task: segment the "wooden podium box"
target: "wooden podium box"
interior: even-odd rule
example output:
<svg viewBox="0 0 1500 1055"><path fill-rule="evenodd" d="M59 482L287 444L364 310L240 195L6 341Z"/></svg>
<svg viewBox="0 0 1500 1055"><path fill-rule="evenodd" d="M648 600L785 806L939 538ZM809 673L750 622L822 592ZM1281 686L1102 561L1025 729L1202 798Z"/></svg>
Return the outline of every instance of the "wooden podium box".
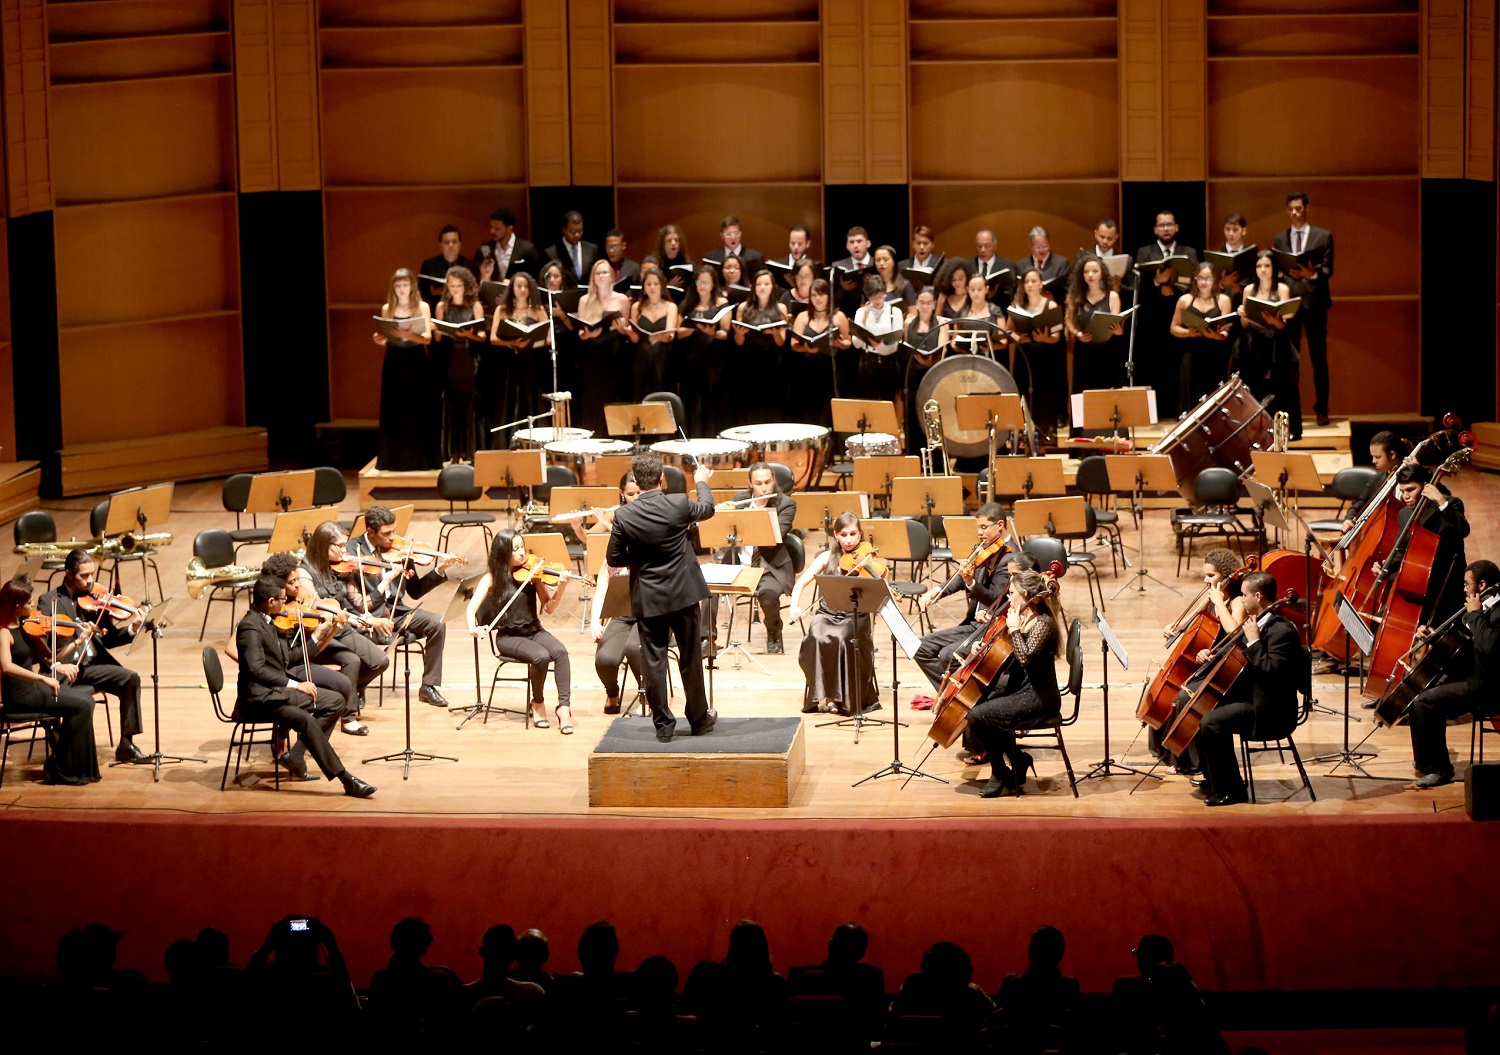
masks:
<svg viewBox="0 0 1500 1055"><path fill-rule="evenodd" d="M669 743L658 743L650 718L617 717L588 759L590 806L685 808L785 808L790 805L805 766L804 724L799 717L755 718L720 718L713 731L705 737L686 736L686 722L679 705L676 709L679 734Z"/></svg>

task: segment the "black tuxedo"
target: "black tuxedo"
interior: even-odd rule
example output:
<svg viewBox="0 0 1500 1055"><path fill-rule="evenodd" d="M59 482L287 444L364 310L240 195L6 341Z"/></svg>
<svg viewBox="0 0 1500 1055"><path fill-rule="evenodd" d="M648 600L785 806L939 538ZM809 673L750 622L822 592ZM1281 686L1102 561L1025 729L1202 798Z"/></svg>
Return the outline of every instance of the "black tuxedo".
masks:
<svg viewBox="0 0 1500 1055"><path fill-rule="evenodd" d="M1066 278L1070 271L1070 266L1067 260L1058 254L1051 252L1043 264L1038 265L1033 254L1016 262L1015 269L1018 283L1026 270L1035 267L1041 274L1044 282L1051 283L1060 278ZM1059 286L1053 287L1057 301L1061 303L1066 292L1066 282Z"/></svg>
<svg viewBox="0 0 1500 1055"><path fill-rule="evenodd" d="M310 752L324 777L331 779L345 771L328 737L344 708L344 699L336 691L319 687L315 698L310 698L290 686L294 680L288 647L264 614L252 609L243 616L236 629L238 673L235 715L238 720L249 722L279 722L297 732L300 740L291 753L296 757L303 750Z"/></svg>
<svg viewBox="0 0 1500 1055"><path fill-rule="evenodd" d="M1411 703L1409 719L1415 767L1420 774L1452 774L1453 768L1446 747L1446 728L1449 720L1470 712L1478 720L1490 717L1500 710L1500 604L1493 604L1486 610L1464 613L1461 619L1472 640L1473 666L1467 679L1450 681L1423 691Z"/></svg>
<svg viewBox="0 0 1500 1055"><path fill-rule="evenodd" d="M76 684L115 696L119 702L121 733L122 740L139 734L143 729L140 705L141 678L137 672L122 665L109 651L109 647L127 644L133 637L114 625L110 618L98 612L79 612L74 596L63 584L43 594L37 601L37 611L50 616L55 601L58 614L98 624L103 628L103 632L92 640L89 657L81 661L71 655L65 662L79 663L80 671ZM50 664L42 668L50 671Z"/></svg>
<svg viewBox="0 0 1500 1055"><path fill-rule="evenodd" d="M972 275L979 275L988 279L996 273L1008 268L1012 273L988 299L1002 314L1013 299L1015 284L1019 279L1017 263L996 253L985 266L977 256L968 260L968 266ZM990 289L996 288L991 284Z"/></svg>
<svg viewBox="0 0 1500 1055"><path fill-rule="evenodd" d="M421 684L423 688L434 687L441 684L444 648L446 639L446 625L438 614L425 610L416 610L404 603L406 599L416 600L448 581L446 575L434 570L406 581L404 588L400 586L400 579L393 580L384 591L380 591L378 577L365 575L363 592L359 594L373 616L392 618L398 626L410 615L407 633L423 640L423 672ZM349 540L347 547L352 553L374 554L374 548L365 532ZM402 603L396 604L398 592Z"/></svg>
<svg viewBox="0 0 1500 1055"><path fill-rule="evenodd" d="M1292 623L1272 612L1262 627L1259 641L1245 646L1246 666L1219 704L1203 719L1196 741L1205 775L1213 795L1245 798L1247 793L1235 756L1234 733L1248 739L1269 740L1286 736L1294 729L1298 716L1297 693L1308 689L1309 660Z"/></svg>
<svg viewBox="0 0 1500 1055"><path fill-rule="evenodd" d="M969 595L964 618L955 626L934 631L923 637L913 659L935 688L939 687L943 676L957 651L967 654L969 641L977 625L976 613L980 606L989 607L1006 594L1009 584L1009 574L1005 567L1007 556L1002 552L975 571L972 584L965 584L961 576L955 575L939 594L937 600L963 590Z"/></svg>
<svg viewBox="0 0 1500 1055"><path fill-rule="evenodd" d="M581 258L582 275L576 273L572 255L563 239L546 248L547 260L560 262L564 272L565 285L586 285L593 266L599 255L598 246L585 240L579 243Z"/></svg>
<svg viewBox="0 0 1500 1055"><path fill-rule="evenodd" d="M641 280L641 268L639 262L627 258L621 261L616 273L615 284L627 280L634 285L639 285ZM622 290L628 295L632 295L629 290Z"/></svg>
<svg viewBox="0 0 1500 1055"><path fill-rule="evenodd" d="M765 260L762 254L757 251L742 244L737 252L733 254L739 257L743 266L743 283L749 285L754 274L765 267ZM717 267L721 266L726 256L731 255L727 248L722 246L705 254L702 262L711 264Z"/></svg>
<svg viewBox="0 0 1500 1055"><path fill-rule="evenodd" d="M518 273L525 273L536 278L541 268L541 255L535 244L522 239L517 235L514 239L510 262L504 275L499 275L497 270L497 277L508 278ZM498 262L500 255L498 243L492 240L489 244Z"/></svg>
<svg viewBox="0 0 1500 1055"><path fill-rule="evenodd" d="M1310 262L1315 266L1316 274L1309 279L1286 279L1291 294L1302 299L1299 309L1288 321L1286 332L1293 349L1300 355L1301 337L1306 332L1309 358L1313 369L1315 393L1315 411L1322 416L1327 414L1329 387L1327 360L1327 313L1331 306L1330 284L1334 268L1334 238L1328 230L1308 225L1304 230L1302 253L1310 255ZM1274 248L1293 253L1293 231L1289 228L1275 235Z"/></svg>
<svg viewBox="0 0 1500 1055"><path fill-rule="evenodd" d="M635 501L616 510L607 555L609 566L629 568L632 612L640 629L644 684L658 736L670 736L675 728L667 686L666 651L671 638L676 639L688 721L695 730L701 728L708 715L701 660L700 602L711 595L695 559L688 532L693 524L714 516L713 498L706 484L697 483L697 500L656 489L645 491Z"/></svg>
<svg viewBox="0 0 1500 1055"><path fill-rule="evenodd" d="M430 309L434 309L443 296L444 286L442 281L432 282L421 276L429 276L433 279L444 280L450 267L464 267L474 273L477 281L477 271L471 259L461 255L451 264L440 254L432 258L425 259L420 265L418 281L420 288L420 294L427 303Z"/></svg>
<svg viewBox="0 0 1500 1055"><path fill-rule="evenodd" d="M1179 411L1179 395L1186 401L1186 393L1179 393L1182 351L1177 340L1171 336L1170 327L1176 304L1176 295L1191 284L1179 279L1167 286L1172 295L1162 295L1155 281L1155 272L1148 270L1137 275L1137 303L1140 309L1136 323L1134 354L1136 382L1156 389L1161 417L1175 417ZM1159 242L1154 241L1139 249L1135 255L1135 265L1149 264L1165 259L1166 255ZM1194 248L1175 242L1171 248L1173 255L1185 255L1196 265L1200 259Z"/></svg>
<svg viewBox="0 0 1500 1055"><path fill-rule="evenodd" d="M781 629L780 598L790 594L796 575L792 554L785 542L777 545L756 547L752 554L752 564L764 570L757 587L757 598L760 604L768 637L779 636ZM796 501L788 495L776 492L770 496L768 507L776 511L780 532L784 540L792 531L796 513ZM738 492L735 496L736 502L750 498L749 489Z"/></svg>

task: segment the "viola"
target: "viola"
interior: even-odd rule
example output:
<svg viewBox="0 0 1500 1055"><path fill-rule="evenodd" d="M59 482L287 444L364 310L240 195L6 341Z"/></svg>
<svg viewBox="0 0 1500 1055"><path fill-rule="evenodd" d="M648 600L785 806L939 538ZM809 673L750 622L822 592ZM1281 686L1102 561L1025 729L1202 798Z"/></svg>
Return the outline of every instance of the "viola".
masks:
<svg viewBox="0 0 1500 1055"><path fill-rule="evenodd" d="M549 587L555 587L562 579L574 579L590 587L595 586L595 581L592 577L579 575L562 566L545 562L537 553L528 554L524 563L512 569L513 578L517 583L539 582Z"/></svg>
<svg viewBox="0 0 1500 1055"><path fill-rule="evenodd" d="M344 558L330 563L329 568L333 573L341 576L350 574L358 570L361 574L377 576L396 567L395 563L382 560L372 555L356 555L347 553Z"/></svg>
<svg viewBox="0 0 1500 1055"><path fill-rule="evenodd" d="M885 578L887 565L877 557L878 550L868 540L864 540L852 551L842 554L839 560L839 570L842 575L863 576L875 578Z"/></svg>

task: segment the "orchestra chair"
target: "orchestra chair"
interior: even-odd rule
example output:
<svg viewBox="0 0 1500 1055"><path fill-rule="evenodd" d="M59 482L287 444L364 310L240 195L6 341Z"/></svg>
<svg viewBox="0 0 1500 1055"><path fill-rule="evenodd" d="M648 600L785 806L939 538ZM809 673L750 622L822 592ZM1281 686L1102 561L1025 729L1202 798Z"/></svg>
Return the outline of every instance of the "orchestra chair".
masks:
<svg viewBox="0 0 1500 1055"><path fill-rule="evenodd" d="M1094 518L1111 550L1112 564L1118 574L1117 557L1123 560L1123 544L1118 511L1112 507L1115 496L1110 488L1105 458L1101 454L1083 458L1077 465L1075 486L1083 495L1088 505L1094 509Z"/></svg>
<svg viewBox="0 0 1500 1055"><path fill-rule="evenodd" d="M899 563L911 563L911 581L889 580L890 590L897 599L908 601L909 611L914 609L917 599L926 593L928 586L920 580L919 572L925 572L925 567L932 555L932 537L924 523L917 519L903 518L906 528L907 540L911 556L907 558L889 558L886 562L894 566ZM928 633L934 631L929 611L918 611L919 627L925 625Z"/></svg>
<svg viewBox="0 0 1500 1055"><path fill-rule="evenodd" d="M1080 567L1086 575L1091 591L1097 589L1100 610L1104 611L1102 587L1094 553L1088 550L1086 546L1082 549L1065 548L1067 562L1070 567ZM1058 532L1052 537L1062 542L1085 542L1098 536L1098 526L1095 509L1086 503L1084 507L1085 517L1085 529L1081 532ZM1113 566L1114 573L1118 576L1118 566ZM1114 552L1111 546L1112 566L1114 559Z"/></svg>
<svg viewBox="0 0 1500 1055"><path fill-rule="evenodd" d="M341 506L347 496L347 484L343 474L338 468L331 466L314 467L314 487L312 501L314 507L332 506L336 507ZM337 526L347 534L353 529L353 518L347 521L336 521Z"/></svg>
<svg viewBox="0 0 1500 1055"><path fill-rule="evenodd" d="M783 544L791 556L794 578L800 576L805 567L806 559L805 545L801 537L792 533L784 537ZM745 605L747 610L747 627L746 636L747 642L755 626L763 621L756 595L752 593L733 597L733 606ZM785 597L778 606L784 611L790 608L790 597Z"/></svg>
<svg viewBox="0 0 1500 1055"><path fill-rule="evenodd" d="M1380 475L1372 466L1353 466L1338 470L1330 486L1330 493L1341 501L1339 508L1334 518L1310 521L1307 528L1316 534L1326 534L1343 535L1343 520L1352 503L1360 498L1367 486Z"/></svg>
<svg viewBox="0 0 1500 1055"><path fill-rule="evenodd" d="M234 544L234 557L240 548L251 545L265 545L271 540L272 528L259 528L256 524L255 514L251 514L252 525L246 528L242 523L242 517L245 513L253 476L248 473L236 473L225 479L221 494L221 500L225 510L235 514L236 527L228 532Z"/></svg>
<svg viewBox="0 0 1500 1055"><path fill-rule="evenodd" d="M202 530L195 536L193 544L193 555L201 561L205 568L219 568L234 564L236 549L231 533L219 528ZM218 602L230 603L229 627L232 635L235 627L236 594L242 590L249 591L258 575L258 568L255 574L246 579L212 584L208 593L199 640L203 640L212 604Z"/></svg>
<svg viewBox="0 0 1500 1055"><path fill-rule="evenodd" d="M41 510L33 510L22 514L13 524L14 544L19 547L24 544L49 544L58 542L55 520L50 514ZM50 589L53 579L63 571L64 563L62 559L49 558L44 560L37 571L46 572L44 589ZM37 574L34 579L41 578Z"/></svg>
<svg viewBox="0 0 1500 1055"><path fill-rule="evenodd" d="M641 402L651 402L666 403L671 407L674 417L674 421L680 426L685 426L687 419L685 407L683 400L677 393L666 391L655 391L644 396Z"/></svg>
<svg viewBox="0 0 1500 1055"><path fill-rule="evenodd" d="M8 758L8 751L13 741L27 743L27 760L30 761L39 732L44 748L44 761L50 757L50 743L45 734L48 728L60 725L61 719L53 715L16 713L12 714L0 714L0 786L3 786L4 771ZM30 734L23 740L17 739L20 733Z"/></svg>
<svg viewBox="0 0 1500 1055"><path fill-rule="evenodd" d="M587 552L585 544L574 533L571 524L551 525L544 518L539 522L528 522L519 533L542 531L561 533L567 546L568 557L575 565L575 570L582 571ZM538 501L549 504L552 488L577 486L579 482L576 474L570 467L559 465L547 465L545 469L545 483L533 487L534 496Z"/></svg>
<svg viewBox="0 0 1500 1055"><path fill-rule="evenodd" d="M1304 787L1308 790L1311 800L1316 802L1316 794L1304 766L1293 737L1294 729L1304 724L1310 715L1313 702L1310 692L1301 692L1302 702L1293 730L1288 732L1284 737L1253 741L1257 746L1252 746L1252 738L1241 736L1241 752L1245 783L1249 793L1250 801L1253 805L1257 801L1252 769L1252 755L1275 751L1280 761L1285 764L1285 751L1290 750Z"/></svg>
<svg viewBox="0 0 1500 1055"><path fill-rule="evenodd" d="M471 511L470 503L482 496L482 489L474 485L474 470L472 465L447 465L440 471L437 483L438 496L449 503L449 511L439 516L441 526L435 547L440 551L447 551L446 544L457 530L478 527L483 531L486 555L493 541L493 532L490 526L496 522L496 517L491 513ZM462 502L465 508L461 513L454 508L456 502Z"/></svg>
<svg viewBox="0 0 1500 1055"><path fill-rule="evenodd" d="M1470 764L1484 763L1484 737L1489 736L1500 737L1500 717L1476 718L1471 723L1471 745Z"/></svg>
<svg viewBox="0 0 1500 1055"><path fill-rule="evenodd" d="M688 494L688 478L681 468L674 465L667 465L663 464L663 476L667 483L666 492L672 494Z"/></svg>
<svg viewBox="0 0 1500 1055"><path fill-rule="evenodd" d="M1074 619L1068 630L1066 652L1069 674L1062 695L1071 695L1073 699L1071 713L1061 714L1041 725L1015 733L1018 746L1060 751L1073 796L1079 798L1077 782L1063 738L1063 729L1076 723L1079 716L1084 662L1081 638L1082 624L1080 619Z"/></svg>
<svg viewBox="0 0 1500 1055"><path fill-rule="evenodd" d="M101 578L107 569L111 575L111 590L118 590L121 563L139 561L143 571L143 588L149 600L149 584L148 573L155 575L159 597L165 598L160 579L159 568L154 558L158 551L152 547L143 545L129 552L116 552L107 556L99 554L99 573ZM106 498L94 506L90 518L90 532L96 538L102 538L111 499Z"/></svg>
<svg viewBox="0 0 1500 1055"><path fill-rule="evenodd" d="M1093 570L1091 554L1079 554L1068 551L1059 537L1043 536L1033 536L1022 543L1022 550L1036 559L1041 569L1045 570L1053 562L1061 563L1065 569L1083 567L1090 603L1094 603L1097 574L1089 575ZM1099 611L1104 611L1101 585L1097 595Z"/></svg>
<svg viewBox="0 0 1500 1055"><path fill-rule="evenodd" d="M234 760L234 772L237 781L243 760L247 758L255 745L263 744L271 748L275 788L279 790L280 767L275 756L277 740L290 736L290 729L279 722L250 722L242 717L237 699L232 711L226 709L221 696L224 685L224 675L217 649L207 645L202 651L202 664L206 682L217 720L232 726L220 790L226 790L230 761Z"/></svg>
<svg viewBox="0 0 1500 1055"><path fill-rule="evenodd" d="M1216 534L1235 544L1243 561L1246 555L1244 540L1250 538L1263 542L1263 530L1255 511L1238 507L1241 488L1239 478L1233 470L1221 467L1210 467L1202 470L1194 482L1194 505L1203 512L1181 507L1173 510L1171 522L1176 541L1178 558L1177 573L1181 577L1184 560L1191 561L1193 539L1207 533ZM1251 516L1251 526L1246 527L1239 518L1242 513Z"/></svg>
<svg viewBox="0 0 1500 1055"><path fill-rule="evenodd" d="M476 684L476 704L462 709L468 712L463 722L480 715L483 724L487 724L490 714L520 714L523 718L523 729L529 729L533 723L529 697L529 665L523 660L500 655L497 650L498 636L493 632L488 635L492 655L496 660L496 666L492 674L487 697L481 700L479 696L480 674L478 638L474 639L475 680ZM495 688L502 683L517 684L521 687L523 695L522 708L518 709L494 705ZM506 666L520 667L520 675L508 675L504 673ZM555 675L551 662L547 668Z"/></svg>

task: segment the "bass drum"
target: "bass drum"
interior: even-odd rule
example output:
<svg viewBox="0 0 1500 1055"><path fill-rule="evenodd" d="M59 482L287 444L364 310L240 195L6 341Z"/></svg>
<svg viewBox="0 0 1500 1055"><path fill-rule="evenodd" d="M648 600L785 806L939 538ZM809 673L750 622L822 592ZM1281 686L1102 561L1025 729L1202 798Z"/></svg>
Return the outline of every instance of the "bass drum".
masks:
<svg viewBox="0 0 1500 1055"><path fill-rule="evenodd" d="M1232 469L1242 480L1253 471L1252 450L1270 451L1274 437L1272 418L1263 405L1259 404L1236 373L1212 393L1205 397L1158 443L1149 449L1151 453L1167 454L1172 464L1180 492L1189 505L1195 504L1194 485L1200 470L1209 467L1222 467Z"/></svg>
<svg viewBox="0 0 1500 1055"><path fill-rule="evenodd" d="M926 372L920 383L916 398L916 406L923 407L930 398L938 401L947 449L950 456L965 457L985 456L988 452L988 434L984 429L966 430L958 429L955 401L957 396L996 393L1019 394L1018 386L1010 372L993 359L975 355L948 355Z"/></svg>

